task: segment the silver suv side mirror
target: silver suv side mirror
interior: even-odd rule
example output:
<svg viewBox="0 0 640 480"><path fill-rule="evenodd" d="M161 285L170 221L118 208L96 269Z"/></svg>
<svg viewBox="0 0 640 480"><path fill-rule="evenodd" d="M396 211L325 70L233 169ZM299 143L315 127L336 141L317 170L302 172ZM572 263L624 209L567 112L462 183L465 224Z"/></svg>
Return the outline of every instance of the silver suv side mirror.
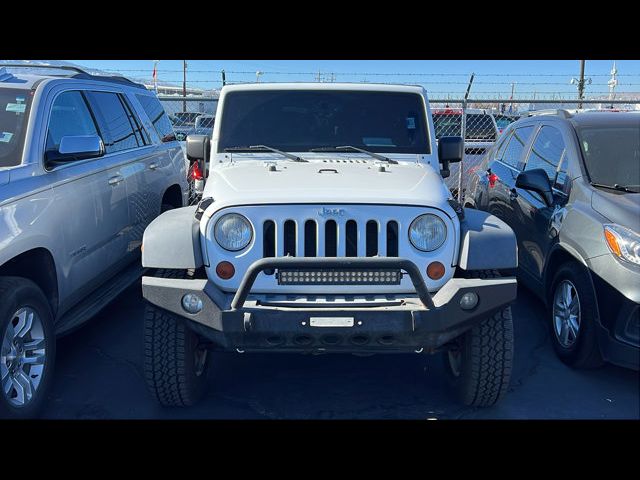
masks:
<svg viewBox="0 0 640 480"><path fill-rule="evenodd" d="M76 136L66 136L62 137L57 151L53 150L47 151L46 156L47 162L58 163L63 163L99 157L105 154L105 148L102 139L97 135L78 135Z"/></svg>

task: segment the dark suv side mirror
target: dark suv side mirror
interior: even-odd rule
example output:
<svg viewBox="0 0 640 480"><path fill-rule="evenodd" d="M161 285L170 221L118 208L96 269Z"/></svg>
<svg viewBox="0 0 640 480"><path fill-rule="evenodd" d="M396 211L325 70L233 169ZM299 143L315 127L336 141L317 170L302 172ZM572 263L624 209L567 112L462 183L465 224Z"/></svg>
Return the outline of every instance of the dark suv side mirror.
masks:
<svg viewBox="0 0 640 480"><path fill-rule="evenodd" d="M199 135L193 134L187 136L186 141L186 150L187 156L189 160L207 160L209 155L210 147L210 141L209 136L205 135Z"/></svg>
<svg viewBox="0 0 640 480"><path fill-rule="evenodd" d="M551 206L553 202L552 185L546 173L543 169L533 169L519 173L516 179L516 187L535 192L541 195L547 206Z"/></svg>
<svg viewBox="0 0 640 480"><path fill-rule="evenodd" d="M458 136L447 136L439 138L438 142L438 155L439 161L442 166L441 174L444 179L450 175L449 166L450 163L456 163L462 161L464 150L464 140Z"/></svg>

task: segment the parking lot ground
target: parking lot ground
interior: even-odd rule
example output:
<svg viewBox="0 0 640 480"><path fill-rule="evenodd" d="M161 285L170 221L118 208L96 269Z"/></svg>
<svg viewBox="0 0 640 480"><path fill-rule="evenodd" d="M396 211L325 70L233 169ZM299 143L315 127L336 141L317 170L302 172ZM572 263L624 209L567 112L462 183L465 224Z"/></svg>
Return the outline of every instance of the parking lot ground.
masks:
<svg viewBox="0 0 640 480"><path fill-rule="evenodd" d="M142 316L144 305L138 283L127 290L84 327L59 340L57 366L51 395L42 417L52 419L428 419L640 419L640 389L638 372L609 365L596 370L584 371L573 370L560 362L554 354L543 319L544 308L531 293L521 288L513 309L515 326L515 365L509 393L502 402L492 408L480 409L464 407L456 402L447 388L441 355L398 354L363 357L347 355L249 354L215 353L209 375L210 387L206 398L196 406L188 409L170 409L159 407L147 392L142 373Z"/></svg>

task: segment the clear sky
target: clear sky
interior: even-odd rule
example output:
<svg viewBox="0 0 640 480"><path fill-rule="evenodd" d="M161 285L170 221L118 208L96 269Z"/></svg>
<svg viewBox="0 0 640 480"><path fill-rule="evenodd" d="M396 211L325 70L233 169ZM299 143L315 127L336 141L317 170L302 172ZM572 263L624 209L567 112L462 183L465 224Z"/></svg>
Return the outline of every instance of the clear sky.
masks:
<svg viewBox="0 0 640 480"><path fill-rule="evenodd" d="M205 88L220 87L221 80L220 70L225 69L227 82L255 81L257 71L263 72L259 81L315 81L319 71L322 79L340 81L362 81L392 83L418 83L426 86L432 97L442 94L461 94L465 92L470 73L476 73L472 92L485 97L498 95L503 99L511 94L511 83L515 84L515 95L528 98L533 95L552 94L575 95L576 87L570 84L571 77L579 77L579 60L454 60L450 61L440 60L415 61L397 60L196 60L188 60L187 86ZM118 72L131 77L151 80L153 66L153 60L70 60L83 66ZM607 85L613 60L587 60L585 76L593 82L586 87L586 96L609 93ZM640 92L640 61L620 60L616 62L618 71L618 81L617 92ZM182 85L182 60L161 60L158 66L158 80Z"/></svg>

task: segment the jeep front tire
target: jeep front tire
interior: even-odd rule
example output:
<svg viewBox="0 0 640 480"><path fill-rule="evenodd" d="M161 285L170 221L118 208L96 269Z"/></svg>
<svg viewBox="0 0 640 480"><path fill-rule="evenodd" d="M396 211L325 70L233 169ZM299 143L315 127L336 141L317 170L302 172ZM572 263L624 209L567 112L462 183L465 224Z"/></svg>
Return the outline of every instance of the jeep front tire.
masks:
<svg viewBox="0 0 640 480"><path fill-rule="evenodd" d="M148 303L145 310L144 329L144 371L146 382L150 392L162 406L192 406L202 398L206 390L206 383L209 360L208 350L203 346L199 336L188 327L185 320L174 314ZM165 278L189 278L185 270L158 270L154 275Z"/></svg>
<svg viewBox="0 0 640 480"><path fill-rule="evenodd" d="M494 405L506 394L509 384L512 370L513 356L513 326L510 306L507 306L482 321L457 339L454 344L445 354L445 368L451 384L463 405L479 407L486 407ZM496 272L478 272L475 276L481 278L495 278L499 276Z"/></svg>

